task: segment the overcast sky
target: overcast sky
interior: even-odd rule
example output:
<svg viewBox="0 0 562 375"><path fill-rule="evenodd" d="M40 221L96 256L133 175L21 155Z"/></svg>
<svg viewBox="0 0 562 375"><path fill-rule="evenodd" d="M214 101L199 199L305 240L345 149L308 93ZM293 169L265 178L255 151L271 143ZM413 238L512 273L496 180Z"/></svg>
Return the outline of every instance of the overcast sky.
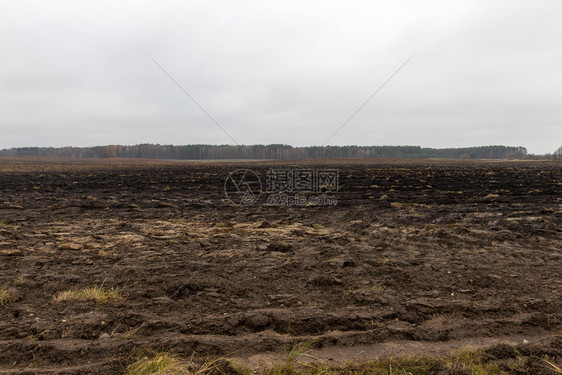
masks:
<svg viewBox="0 0 562 375"><path fill-rule="evenodd" d="M0 1L0 148L27 146L81 146L148 143L173 144L231 144L235 143L198 108L148 57L149 53L206 109L239 144L261 144L322 145L349 116L415 52L413 59L328 143L334 145L419 145L427 147L457 147L496 144L524 146L533 154L553 152L562 142L562 1L456 1L450 0L436 1L292 1L36 1Z"/></svg>

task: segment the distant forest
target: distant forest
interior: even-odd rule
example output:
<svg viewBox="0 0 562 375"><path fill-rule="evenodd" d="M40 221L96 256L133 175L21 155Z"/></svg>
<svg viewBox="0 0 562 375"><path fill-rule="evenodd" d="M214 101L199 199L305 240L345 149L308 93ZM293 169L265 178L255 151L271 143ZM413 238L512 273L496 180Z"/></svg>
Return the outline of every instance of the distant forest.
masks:
<svg viewBox="0 0 562 375"><path fill-rule="evenodd" d="M487 146L460 148L425 148L418 146L323 146L296 147L281 144L237 146L227 145L177 145L142 144L130 146L114 145L90 147L62 147L58 148L32 147L15 148L0 150L0 156L30 156L53 157L86 158L111 158L115 157L126 158L171 159L183 160L204 159L278 159L282 160L297 159L344 158L443 158L466 159L515 159L532 158L524 147L496 146Z"/></svg>

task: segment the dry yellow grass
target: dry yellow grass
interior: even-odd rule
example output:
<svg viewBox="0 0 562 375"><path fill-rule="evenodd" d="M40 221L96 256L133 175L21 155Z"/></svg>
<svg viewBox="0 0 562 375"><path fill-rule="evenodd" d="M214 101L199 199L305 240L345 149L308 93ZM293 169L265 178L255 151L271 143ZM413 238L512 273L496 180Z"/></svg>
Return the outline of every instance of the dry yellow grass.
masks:
<svg viewBox="0 0 562 375"><path fill-rule="evenodd" d="M95 300L99 304L105 304L120 301L123 297L120 290L116 288L107 289L100 286L93 286L88 288L68 290L61 292L54 297L55 302L59 302L71 300L78 300L82 301L91 299Z"/></svg>
<svg viewBox="0 0 562 375"><path fill-rule="evenodd" d="M189 368L187 365L183 364L179 357L168 352L161 353L157 353L151 357L145 357L127 367L126 375L138 375L161 374L171 375L190 374Z"/></svg>
<svg viewBox="0 0 562 375"><path fill-rule="evenodd" d="M8 291L4 289L0 289L0 305L7 305L7 304L15 302L16 298L16 297L11 295Z"/></svg>
<svg viewBox="0 0 562 375"><path fill-rule="evenodd" d="M295 343L286 360L271 367L261 369L260 373L267 375L329 375L333 374L390 375L404 374L421 375L435 373L436 369L446 373L460 373L474 375L506 375L514 373L528 373L527 360L522 356L501 362L487 360L484 351L475 351L463 350L445 357L433 356L428 356L411 357L407 356L382 358L377 360L359 363L347 362L343 365L327 366L314 361L319 359L308 353L313 341L302 343ZM202 364L197 364L192 359L186 359L169 351L165 352L155 352L128 366L125 375L147 375L151 374L166 375L190 375L225 374L251 375L257 373L250 368L231 360L218 359L214 361L207 361ZM543 361L546 369L550 368L555 373L562 373L562 369L548 358L544 356ZM305 360L307 356L313 361ZM223 367L226 362L227 368Z"/></svg>
<svg viewBox="0 0 562 375"><path fill-rule="evenodd" d="M553 370L554 371L559 374L562 374L562 367L560 367L555 364L551 362L546 359L543 358L543 361L550 366Z"/></svg>
<svg viewBox="0 0 562 375"><path fill-rule="evenodd" d="M149 357L145 357L128 366L125 373L127 375L148 375L152 374L157 375L199 375L216 373L220 374L223 372L219 371L217 363L220 359L213 361L204 363L200 365L196 364L191 360L187 360L176 354L169 352L157 352Z"/></svg>

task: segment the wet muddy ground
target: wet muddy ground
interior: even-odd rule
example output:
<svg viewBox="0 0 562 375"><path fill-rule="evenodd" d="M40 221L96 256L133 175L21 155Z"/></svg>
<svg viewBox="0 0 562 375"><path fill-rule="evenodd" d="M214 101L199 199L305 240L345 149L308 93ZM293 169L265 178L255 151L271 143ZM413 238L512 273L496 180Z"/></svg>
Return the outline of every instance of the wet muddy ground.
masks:
<svg viewBox="0 0 562 375"><path fill-rule="evenodd" d="M560 361L562 352L562 165L548 162L342 161L322 162L318 169L334 168L340 172L336 206L285 207L267 204L267 193L251 206L238 206L226 199L223 190L227 175L237 168L250 168L265 180L268 168L315 168L315 163L191 163L131 161L73 162L8 159L0 162L0 287L15 298L0 307L0 372L84 372L119 373L143 348L172 349L187 355L253 357L289 350L293 342L314 340L313 349L325 360L341 361L362 352L377 356L373 348L386 346L395 354L420 354L419 343L444 351L449 343L496 343L525 340L538 353L548 354ZM92 300L55 302L58 292L95 286L119 289L124 297L115 303L99 304Z"/></svg>

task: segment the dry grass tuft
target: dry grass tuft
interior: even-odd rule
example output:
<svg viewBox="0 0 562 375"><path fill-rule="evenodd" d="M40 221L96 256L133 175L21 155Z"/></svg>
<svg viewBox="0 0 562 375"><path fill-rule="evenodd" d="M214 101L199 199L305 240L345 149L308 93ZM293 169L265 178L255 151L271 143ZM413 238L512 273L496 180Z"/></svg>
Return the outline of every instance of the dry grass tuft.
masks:
<svg viewBox="0 0 562 375"><path fill-rule="evenodd" d="M129 366L126 371L126 375L138 375L161 374L173 375L178 374L190 374L189 369L186 365L181 362L180 358L173 354L168 352L163 352L161 353L157 353L151 357L145 357L134 363Z"/></svg>
<svg viewBox="0 0 562 375"><path fill-rule="evenodd" d="M116 302L122 299L123 297L120 290L118 288L114 288L108 289L101 286L94 286L76 290L69 290L61 292L54 297L55 302L59 302L71 300L77 300L82 301L91 299L95 300L99 304L106 304Z"/></svg>
<svg viewBox="0 0 562 375"><path fill-rule="evenodd" d="M195 364L192 360L183 359L181 356L168 351L166 352L159 352L155 353L149 357L145 357L128 366L126 370L126 375L148 375L152 374L165 375L200 375L217 373L221 373L218 369L217 363L219 360L204 363L200 365Z"/></svg>
<svg viewBox="0 0 562 375"><path fill-rule="evenodd" d="M16 301L16 297L10 294L7 290L3 289L0 289L0 305L8 305L6 304L12 303Z"/></svg>

